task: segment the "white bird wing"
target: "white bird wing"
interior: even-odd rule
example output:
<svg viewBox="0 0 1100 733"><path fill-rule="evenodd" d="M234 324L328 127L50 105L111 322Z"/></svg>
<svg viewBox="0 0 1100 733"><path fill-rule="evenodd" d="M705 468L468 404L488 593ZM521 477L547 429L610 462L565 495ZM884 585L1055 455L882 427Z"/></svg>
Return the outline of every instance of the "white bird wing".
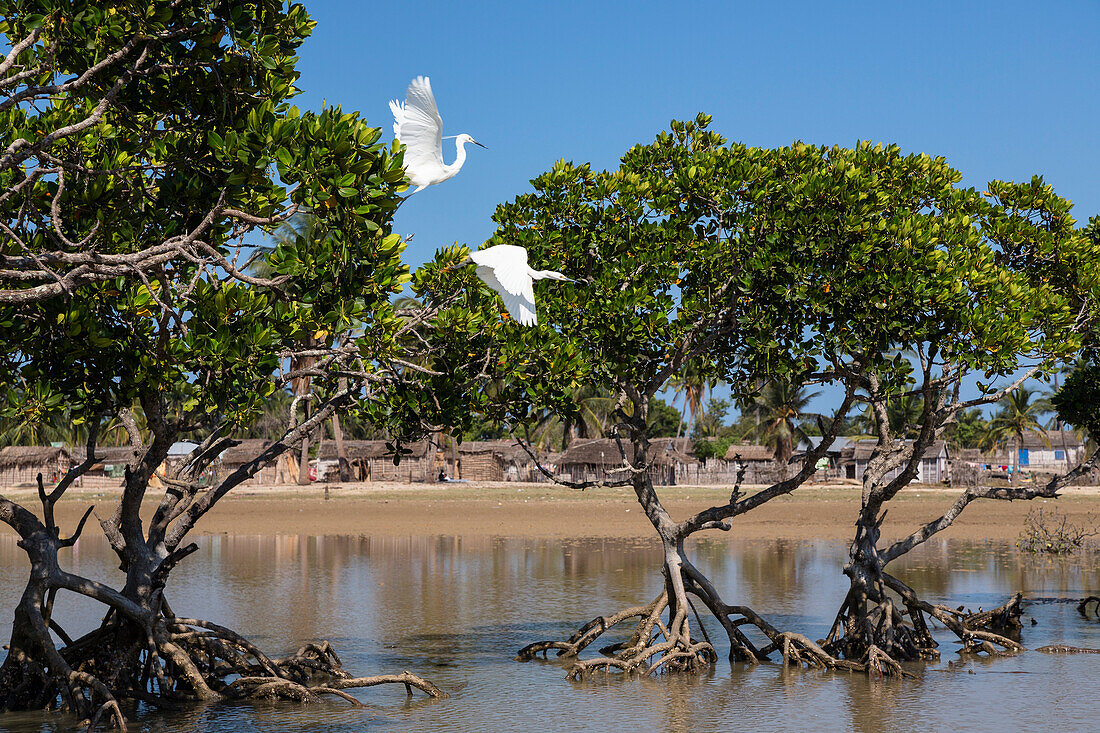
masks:
<svg viewBox="0 0 1100 733"><path fill-rule="evenodd" d="M525 249L514 245L499 245L471 253L470 257L477 265L476 272L479 278L500 295L509 315L522 326L537 325L537 317L532 280Z"/></svg>
<svg viewBox="0 0 1100 733"><path fill-rule="evenodd" d="M408 86L404 104L396 100L389 103L395 119L394 134L398 141L405 145L404 164L409 179L416 185L427 185L423 181L437 176L443 171L444 165L442 154L442 121L436 106L428 77L418 76Z"/></svg>

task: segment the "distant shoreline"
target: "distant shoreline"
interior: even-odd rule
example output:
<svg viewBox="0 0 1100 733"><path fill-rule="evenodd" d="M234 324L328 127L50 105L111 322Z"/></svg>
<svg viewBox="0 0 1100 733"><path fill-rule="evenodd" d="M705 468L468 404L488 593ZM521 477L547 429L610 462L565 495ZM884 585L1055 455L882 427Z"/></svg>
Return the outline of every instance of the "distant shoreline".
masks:
<svg viewBox="0 0 1100 733"><path fill-rule="evenodd" d="M500 536L546 538L587 537L654 537L654 532L629 489L592 489L580 492L548 484L493 483L449 484L407 484L375 482L354 484L329 484L329 500L324 499L325 485L248 487L235 490L198 523L195 534L429 536ZM770 502L734 520L732 532L699 532L697 538L850 540L861 493L852 485L812 485ZM1055 507L1073 523L1100 524L1100 487L1075 487L1064 491L1062 499L1008 502L985 500L972 503L952 527L937 536L968 540L1015 540L1031 507ZM942 487L914 486L904 490L892 504L883 528L884 539L901 537L941 515L960 492ZM728 500L728 487L657 487L663 502L675 519ZM90 502L101 518L109 515L118 491L72 489L57 506L56 515L64 534L71 531ZM34 488L5 489L2 494L39 514L40 508ZM143 515L149 517L157 505L157 495L149 495ZM94 522L85 531L97 531ZM0 523L3 533L13 531Z"/></svg>

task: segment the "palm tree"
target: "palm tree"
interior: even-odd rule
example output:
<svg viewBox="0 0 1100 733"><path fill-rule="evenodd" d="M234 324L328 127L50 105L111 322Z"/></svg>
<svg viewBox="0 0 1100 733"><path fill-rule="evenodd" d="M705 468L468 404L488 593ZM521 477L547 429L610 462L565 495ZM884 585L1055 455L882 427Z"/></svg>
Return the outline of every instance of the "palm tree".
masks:
<svg viewBox="0 0 1100 733"><path fill-rule="evenodd" d="M274 440L282 436L286 428L287 416L293 397L285 388L274 392L265 399L261 414L258 418L242 430L241 437Z"/></svg>
<svg viewBox="0 0 1100 733"><path fill-rule="evenodd" d="M924 404L923 398L916 394L908 394L887 399L887 413L891 429L896 436L903 438L914 438L918 436Z"/></svg>
<svg viewBox="0 0 1100 733"><path fill-rule="evenodd" d="M961 411L956 418L956 423L950 434L952 441L957 447L967 449L979 447L984 434L989 426L979 409Z"/></svg>
<svg viewBox="0 0 1100 733"><path fill-rule="evenodd" d="M258 250L269 250L282 245L289 245L295 242L313 240L327 235L320 230L318 217L307 211L296 214L279 226L272 235L273 247ZM344 452L343 435L338 414L332 414L332 428L337 447L338 462L341 481L351 480L350 465ZM302 398L305 419L309 418L311 410L312 379L308 375L292 379L292 388L294 396ZM306 435L302 442L299 458L298 485L309 485L309 462L310 436ZM249 266L250 274L261 277L271 277L275 274L267 257L256 257ZM312 356L291 359L290 368L292 372L310 367L316 361ZM315 345L313 335L307 335L301 343L305 348ZM340 387L344 387L347 380L341 380ZM323 441L323 429L320 436Z"/></svg>
<svg viewBox="0 0 1100 733"><path fill-rule="evenodd" d="M668 383L669 389L674 393L673 404L675 404L675 396L681 397L682 401L681 418L677 432L677 438L682 436L686 418L689 412L692 420L688 424L694 425L703 404L708 387L707 381L703 376L702 371L696 363L688 362L683 365L682 373L670 379Z"/></svg>
<svg viewBox="0 0 1100 733"><path fill-rule="evenodd" d="M27 420L15 418L11 418L0 421L0 446L48 445L55 442L73 444L73 432L70 425L65 425L64 414L52 414L42 420Z"/></svg>
<svg viewBox="0 0 1100 733"><path fill-rule="evenodd" d="M808 437L799 426L802 417L813 416L806 409L810 401L817 397L819 393L807 394L804 388L777 380L767 382L755 402L760 411L765 440L767 445L774 448L777 462L784 465L791 459L797 440Z"/></svg>
<svg viewBox="0 0 1100 733"><path fill-rule="evenodd" d="M1004 396L998 403L1000 408L991 421L983 442L983 447L989 447L993 445L1010 445L1013 466L1012 483L1017 484L1019 472L1019 455L1024 435L1029 432L1039 435L1044 443L1048 442L1046 434L1039 421L1039 416L1051 410L1050 403L1045 399L1033 399L1037 393L1022 386L1017 390Z"/></svg>
<svg viewBox="0 0 1100 733"><path fill-rule="evenodd" d="M712 397L707 403L706 409L701 411L695 420L694 425L693 437L706 438L719 438L729 429L725 424L726 415L731 405L730 401Z"/></svg>
<svg viewBox="0 0 1100 733"><path fill-rule="evenodd" d="M590 387L580 387L574 393L573 398L577 408L577 419L565 419L562 423L563 450L567 449L572 438L594 438L606 436L612 421L611 414L617 401L606 390Z"/></svg>
<svg viewBox="0 0 1100 733"><path fill-rule="evenodd" d="M923 399L920 395L910 393L886 398L887 418L891 432L894 436L905 439L916 438L919 434L924 405ZM858 439L873 439L879 434L876 414L871 404L867 404L863 412L852 420L851 427L854 433L851 437Z"/></svg>
<svg viewBox="0 0 1100 733"><path fill-rule="evenodd" d="M12 445L46 445L54 443L60 443L71 446L83 446L87 441L90 433L87 422L74 424L71 411L67 408L37 418L11 417L0 420L0 447ZM131 438L116 414L101 419L96 446L117 446L126 445ZM138 406L133 406L131 413L139 429L145 430L144 411Z"/></svg>

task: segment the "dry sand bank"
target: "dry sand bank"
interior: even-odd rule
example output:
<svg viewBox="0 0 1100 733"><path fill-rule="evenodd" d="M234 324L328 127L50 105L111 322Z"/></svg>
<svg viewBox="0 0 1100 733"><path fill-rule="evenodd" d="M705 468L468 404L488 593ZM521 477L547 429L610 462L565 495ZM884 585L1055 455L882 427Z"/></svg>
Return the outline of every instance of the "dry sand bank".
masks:
<svg viewBox="0 0 1100 733"><path fill-rule="evenodd" d="M580 492L545 484L417 484L369 483L331 486L326 500L323 485L238 489L199 523L197 533L407 536L652 537L654 533L628 489L603 489ZM849 540L860 501L857 486L814 486L770 502L734 520L731 533L709 532L698 535L751 539L779 538ZM1100 522L1100 489L1069 489L1062 498L1042 504L1042 500L1027 502L983 501L972 503L954 525L940 535L947 538L1011 540L1017 537L1030 507L1055 506L1075 523ZM910 487L892 502L883 529L884 538L895 538L913 531L920 524L940 516L958 494L939 487ZM664 504L676 519L727 500L729 490L717 487L659 487ZM66 496L55 511L64 533L71 530L89 503L95 503L100 517L110 514L117 493L79 489ZM34 490L6 490L4 495L32 509L39 508ZM146 501L149 514L156 506L155 496ZM0 522L0 531L12 531Z"/></svg>

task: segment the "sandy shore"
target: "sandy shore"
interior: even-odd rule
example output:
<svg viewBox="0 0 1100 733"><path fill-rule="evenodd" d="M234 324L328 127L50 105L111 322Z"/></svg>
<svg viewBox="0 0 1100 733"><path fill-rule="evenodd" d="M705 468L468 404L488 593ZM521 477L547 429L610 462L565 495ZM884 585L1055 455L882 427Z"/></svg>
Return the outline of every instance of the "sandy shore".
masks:
<svg viewBox="0 0 1100 733"><path fill-rule="evenodd" d="M406 536L651 537L654 532L628 489L602 489L579 492L546 484L413 484L367 483L330 486L326 500L324 485L237 489L198 524L197 533ZM859 502L858 486L816 486L803 488L733 520L733 529L727 536L748 539L850 539ZM1100 489L1068 489L1059 500L1025 502L983 501L972 503L952 527L941 534L948 538L1011 540L1018 537L1029 509L1040 506L1055 507L1076 524L1100 523ZM885 538L904 536L921 524L936 518L951 504L959 492L937 487L909 487L892 502L882 531ZM720 487L662 487L658 490L665 505L676 520L728 500L728 490ZM113 509L118 492L75 490L60 502L55 513L64 532L71 529L90 503L95 503L99 516L107 516ZM28 489L5 490L4 495L34 510L39 510L36 494ZM150 495L145 507L151 515L158 498ZM12 531L0 522L0 531Z"/></svg>

